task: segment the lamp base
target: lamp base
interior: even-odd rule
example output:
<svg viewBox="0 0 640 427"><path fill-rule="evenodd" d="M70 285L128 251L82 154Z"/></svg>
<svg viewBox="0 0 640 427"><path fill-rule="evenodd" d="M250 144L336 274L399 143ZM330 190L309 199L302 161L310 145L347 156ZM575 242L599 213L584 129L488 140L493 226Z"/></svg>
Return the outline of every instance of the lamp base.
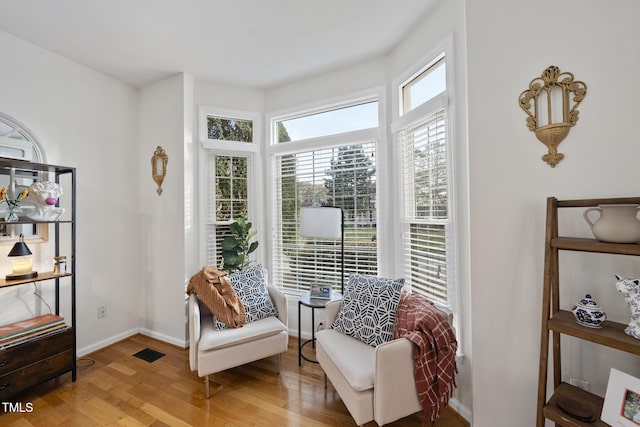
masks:
<svg viewBox="0 0 640 427"><path fill-rule="evenodd" d="M6 280L21 280L25 279L34 278L38 276L38 274L35 270L31 272L22 274L7 274L6 276Z"/></svg>

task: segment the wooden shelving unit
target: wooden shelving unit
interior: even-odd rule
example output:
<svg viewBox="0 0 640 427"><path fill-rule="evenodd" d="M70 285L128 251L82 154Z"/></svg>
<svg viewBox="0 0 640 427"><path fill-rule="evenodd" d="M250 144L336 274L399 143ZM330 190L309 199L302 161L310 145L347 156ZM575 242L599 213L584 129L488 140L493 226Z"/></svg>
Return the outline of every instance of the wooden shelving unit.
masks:
<svg viewBox="0 0 640 427"><path fill-rule="evenodd" d="M59 279L63 277L68 277L73 275L71 273L67 273L55 274L51 271L52 272L39 272L37 277L28 279L16 280L6 280L0 277L0 288L7 287L15 286L39 281L55 279Z"/></svg>
<svg viewBox="0 0 640 427"><path fill-rule="evenodd" d="M558 406L557 402L559 398L567 397L591 404L597 414L601 413L603 405L603 398L575 387L566 383L560 383L553 395L543 409L544 417L562 426L579 427L604 427L609 425L598 419L594 422L581 421L571 417Z"/></svg>
<svg viewBox="0 0 640 427"><path fill-rule="evenodd" d="M623 333L627 325L607 320L601 330L580 326L571 312L560 309L559 290L559 251L564 250L608 254L640 256L640 244L621 244L602 242L592 239L558 236L558 208L586 208L604 204L621 204L625 203L640 204L640 197L622 198L566 200L560 201L550 196L547 201L544 275L540 355L537 412L537 427L543 427L547 418L560 426L609 426L599 419L603 404L603 398L561 382L561 353L560 336L563 334L640 356L640 341ZM567 398L590 405L597 418L595 422L584 422L571 417L556 404L559 398ZM550 363L549 356L552 360L554 393L547 400L547 377ZM552 354L548 353L551 336Z"/></svg>
<svg viewBox="0 0 640 427"><path fill-rule="evenodd" d="M0 289L41 282L43 286L53 286L55 295L54 313L60 316L61 280L66 280L65 284L69 284L70 318L65 318L66 327L48 335L40 335L14 346L0 350L0 399L7 399L31 387L70 372L72 381L76 381L77 372L76 365L76 266L75 262L76 234L76 168L21 161L0 157L0 175L10 176L10 182L16 179L29 182L41 181L54 181L63 185L64 191L63 197L69 201L70 212L64 214L66 219L55 221L31 221L27 217L8 224L12 225L33 224L52 224L53 233L49 232L48 243L54 245L54 256L67 255L69 271L56 274L52 271L39 272L37 277L21 280L6 280L0 277ZM61 243L70 253L61 254Z"/></svg>

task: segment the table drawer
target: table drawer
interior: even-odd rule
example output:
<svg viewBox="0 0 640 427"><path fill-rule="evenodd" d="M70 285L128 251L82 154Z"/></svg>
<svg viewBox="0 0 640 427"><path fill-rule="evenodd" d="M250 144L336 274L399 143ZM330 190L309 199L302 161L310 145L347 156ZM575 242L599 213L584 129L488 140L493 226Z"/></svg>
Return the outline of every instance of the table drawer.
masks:
<svg viewBox="0 0 640 427"><path fill-rule="evenodd" d="M71 350L69 350L39 361L19 369L0 376L0 400L14 395L27 388L45 381L72 370L74 356Z"/></svg>
<svg viewBox="0 0 640 427"><path fill-rule="evenodd" d="M73 337L73 329L69 327L61 332L48 336L36 339L10 348L6 350L0 351L0 376L31 364L39 360L44 359L56 354L72 349Z"/></svg>

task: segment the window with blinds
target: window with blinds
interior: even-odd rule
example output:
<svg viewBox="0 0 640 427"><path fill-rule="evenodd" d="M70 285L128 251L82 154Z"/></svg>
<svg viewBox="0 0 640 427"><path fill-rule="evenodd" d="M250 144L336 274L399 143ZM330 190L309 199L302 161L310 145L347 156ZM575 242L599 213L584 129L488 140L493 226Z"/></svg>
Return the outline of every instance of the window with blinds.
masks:
<svg viewBox="0 0 640 427"><path fill-rule="evenodd" d="M247 218L248 212L248 159L246 155L220 155L210 150L207 157L206 206L206 259L207 265L220 267L222 263L221 251L221 243L225 236L231 235L229 228L231 223L241 217Z"/></svg>
<svg viewBox="0 0 640 427"><path fill-rule="evenodd" d="M421 293L435 302L454 307L455 271L455 261L454 216L452 212L452 201L453 187L450 177L451 159L448 123L449 115L446 54L442 52L430 60L427 65L399 86L401 101L400 118L392 125L400 151L400 165L402 184L401 202L402 206L402 273L413 292Z"/></svg>
<svg viewBox="0 0 640 427"><path fill-rule="evenodd" d="M399 138L402 149L404 245L405 275L413 290L443 304L447 304L447 295L449 268L448 255L452 239L450 235L451 224L449 212L449 173L446 136L446 110L441 110L399 132Z"/></svg>
<svg viewBox="0 0 640 427"><path fill-rule="evenodd" d="M337 206L343 209L345 224L344 236L345 276L353 272L376 275L377 271L377 238L375 141L299 152L291 154L278 154L274 156L275 167L274 206L273 262L272 271L275 283L281 283L285 292L294 294L308 290L311 283L317 282L326 283L339 290L341 281L340 240L303 238L299 234L300 208L304 206ZM345 286L349 277L345 277Z"/></svg>

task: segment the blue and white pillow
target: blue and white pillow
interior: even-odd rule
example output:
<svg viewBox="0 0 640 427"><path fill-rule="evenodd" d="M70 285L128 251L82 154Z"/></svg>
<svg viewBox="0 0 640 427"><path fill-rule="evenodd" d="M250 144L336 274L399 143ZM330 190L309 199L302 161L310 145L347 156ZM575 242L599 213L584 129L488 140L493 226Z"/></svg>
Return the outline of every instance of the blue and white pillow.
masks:
<svg viewBox="0 0 640 427"><path fill-rule="evenodd" d="M246 322L249 323L271 316L278 316L277 311L268 293L267 286L267 272L261 265L257 265L244 270L239 270L227 276L230 282L232 287L237 294L245 308L246 316ZM214 316L214 325L215 329L224 329L228 326Z"/></svg>
<svg viewBox="0 0 640 427"><path fill-rule="evenodd" d="M404 279L389 279L363 275L354 273L350 275L348 285L345 291L340 311L331 327L339 332L353 337L367 344L375 347L378 345L392 340L396 318L396 313L400 298L400 294L404 284Z"/></svg>

